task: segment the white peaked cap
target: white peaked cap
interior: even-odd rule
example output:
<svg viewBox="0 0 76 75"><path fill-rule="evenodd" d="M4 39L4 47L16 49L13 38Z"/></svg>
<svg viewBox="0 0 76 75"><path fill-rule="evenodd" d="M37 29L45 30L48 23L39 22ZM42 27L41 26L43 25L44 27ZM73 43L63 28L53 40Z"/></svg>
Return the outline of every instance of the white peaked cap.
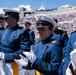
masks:
<svg viewBox="0 0 76 75"><path fill-rule="evenodd" d="M53 18L50 17L44 14L38 14L34 16L36 17L35 18L37 21L40 20L46 21L53 24L55 27L56 25L56 23Z"/></svg>
<svg viewBox="0 0 76 75"><path fill-rule="evenodd" d="M7 12L12 12L21 13L19 11L15 9L5 8L2 10L6 13Z"/></svg>
<svg viewBox="0 0 76 75"><path fill-rule="evenodd" d="M4 19L5 13L3 10L4 9L0 9L0 17L3 17Z"/></svg>

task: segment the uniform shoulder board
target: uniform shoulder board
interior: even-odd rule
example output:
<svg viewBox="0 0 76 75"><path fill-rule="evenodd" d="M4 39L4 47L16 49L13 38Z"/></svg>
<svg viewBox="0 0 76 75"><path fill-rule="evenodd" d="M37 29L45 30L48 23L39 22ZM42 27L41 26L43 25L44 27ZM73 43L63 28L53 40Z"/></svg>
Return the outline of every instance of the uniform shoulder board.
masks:
<svg viewBox="0 0 76 75"><path fill-rule="evenodd" d="M22 27L20 27L20 29L25 29Z"/></svg>
<svg viewBox="0 0 76 75"><path fill-rule="evenodd" d="M51 43L54 44L58 42L56 40L52 40Z"/></svg>
<svg viewBox="0 0 76 75"><path fill-rule="evenodd" d="M36 44L42 41L40 40L42 39L39 39L35 41L34 44Z"/></svg>
<svg viewBox="0 0 76 75"><path fill-rule="evenodd" d="M27 30L24 28L22 28L22 30Z"/></svg>
<svg viewBox="0 0 76 75"><path fill-rule="evenodd" d="M26 29L22 27L19 29L25 30L26 30Z"/></svg>
<svg viewBox="0 0 76 75"><path fill-rule="evenodd" d="M23 29L23 27L18 25L19 30L20 29Z"/></svg>

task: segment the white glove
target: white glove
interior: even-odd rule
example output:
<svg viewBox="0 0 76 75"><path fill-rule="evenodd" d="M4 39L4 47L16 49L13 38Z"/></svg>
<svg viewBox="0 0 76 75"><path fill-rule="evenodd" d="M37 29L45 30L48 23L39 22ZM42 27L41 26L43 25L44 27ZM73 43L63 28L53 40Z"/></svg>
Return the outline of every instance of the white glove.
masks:
<svg viewBox="0 0 76 75"><path fill-rule="evenodd" d="M0 52L0 59L4 60L4 53L2 52Z"/></svg>
<svg viewBox="0 0 76 75"><path fill-rule="evenodd" d="M26 66L25 67L28 65L28 61L24 56L20 55L21 59L14 59L14 61L18 64L22 66Z"/></svg>
<svg viewBox="0 0 76 75"><path fill-rule="evenodd" d="M66 75L72 75L72 73L69 67L66 69Z"/></svg>
<svg viewBox="0 0 76 75"><path fill-rule="evenodd" d="M34 53L30 52L23 52L23 53L29 61L33 64L34 63L36 59L36 55Z"/></svg>
<svg viewBox="0 0 76 75"><path fill-rule="evenodd" d="M76 68L76 59L75 61L76 57L76 49L74 49L70 54L71 62L74 68Z"/></svg>

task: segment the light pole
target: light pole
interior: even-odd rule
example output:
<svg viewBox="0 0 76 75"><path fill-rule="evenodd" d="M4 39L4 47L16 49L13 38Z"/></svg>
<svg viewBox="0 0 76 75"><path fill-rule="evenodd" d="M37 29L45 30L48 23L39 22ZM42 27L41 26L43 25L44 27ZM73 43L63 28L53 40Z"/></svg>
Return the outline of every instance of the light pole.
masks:
<svg viewBox="0 0 76 75"><path fill-rule="evenodd" d="M45 1L45 9L46 7L46 0Z"/></svg>

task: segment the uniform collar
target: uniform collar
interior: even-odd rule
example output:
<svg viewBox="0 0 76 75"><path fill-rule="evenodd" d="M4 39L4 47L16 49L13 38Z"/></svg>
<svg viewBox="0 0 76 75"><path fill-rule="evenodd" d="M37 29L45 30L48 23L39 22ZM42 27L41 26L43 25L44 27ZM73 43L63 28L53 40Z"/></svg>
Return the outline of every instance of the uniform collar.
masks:
<svg viewBox="0 0 76 75"><path fill-rule="evenodd" d="M17 29L19 27L18 24L13 27L10 29Z"/></svg>
<svg viewBox="0 0 76 75"><path fill-rule="evenodd" d="M3 27L1 28L0 29L0 30L4 30L6 28Z"/></svg>
<svg viewBox="0 0 76 75"><path fill-rule="evenodd" d="M43 44L50 43L51 41L52 34L51 36L50 34L50 36L43 40L42 43Z"/></svg>
<svg viewBox="0 0 76 75"><path fill-rule="evenodd" d="M30 29L25 29L28 31L30 31Z"/></svg>
<svg viewBox="0 0 76 75"><path fill-rule="evenodd" d="M16 25L11 28L6 27L7 29L11 29L14 30L19 28L18 24Z"/></svg>

